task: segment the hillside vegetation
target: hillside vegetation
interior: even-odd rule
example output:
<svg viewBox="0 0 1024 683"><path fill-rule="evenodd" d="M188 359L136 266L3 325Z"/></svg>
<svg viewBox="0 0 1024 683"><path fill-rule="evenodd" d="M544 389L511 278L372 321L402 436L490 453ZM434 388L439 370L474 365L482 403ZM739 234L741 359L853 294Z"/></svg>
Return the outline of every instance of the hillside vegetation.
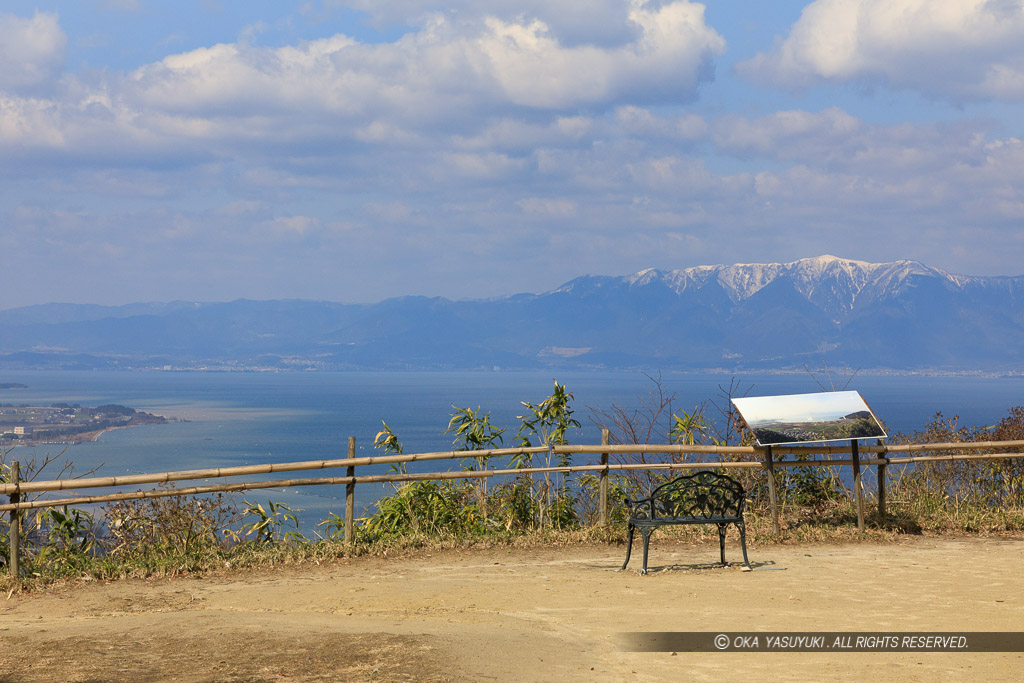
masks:
<svg viewBox="0 0 1024 683"><path fill-rule="evenodd" d="M23 513L25 578L16 582L8 576L2 581L26 585L82 576L108 578L204 572L213 568L261 566L363 553L387 553L397 548L594 541L621 543L625 535L626 499L639 499L674 475L664 470L618 471L609 476L609 526L598 525L598 478L594 475L535 474L532 467L571 464L569 454L552 463L549 457L523 456L514 461L520 473L488 487L485 481L417 481L395 485L356 526L353 544L343 543L344 518L334 514L320 523L314 533L301 533L295 511L284 504L232 498L221 494L211 497L176 496L106 503L96 514L73 508L49 508ZM939 462L889 467L888 488L891 503L884 516L869 504L868 536L886 540L905 533L1019 533L1024 530L1024 459ZM833 468L801 466L778 469L776 477L783 526L780 535L773 532L766 469L748 468L732 471L748 493L748 535L756 544L856 537L855 502L848 480ZM457 409L448 425L455 449L466 451L465 468L488 468L487 461L473 453L511 441L515 445L563 445L579 424L574 415L573 394L556 382L553 394L538 404L524 403L525 413L514 437L493 424L483 409ZM593 413L592 420L611 431L612 443L750 444L752 438L732 412L718 429L699 410L677 414L666 411L674 397L653 394L644 411L626 412L616 408ZM1024 440L1024 407L1017 407L991 428L966 427L939 415L922 430L890 440L896 444ZM375 442L386 453L403 453L404 445L385 422ZM717 531L698 525L671 532L693 540L710 539ZM22 479L32 480L56 463L26 463ZM9 517L0 520L0 560L7 561ZM613 462L638 463L645 455L613 454ZM6 481L10 452L0 455L0 473ZM868 467L865 489L870 500L875 487Z"/></svg>

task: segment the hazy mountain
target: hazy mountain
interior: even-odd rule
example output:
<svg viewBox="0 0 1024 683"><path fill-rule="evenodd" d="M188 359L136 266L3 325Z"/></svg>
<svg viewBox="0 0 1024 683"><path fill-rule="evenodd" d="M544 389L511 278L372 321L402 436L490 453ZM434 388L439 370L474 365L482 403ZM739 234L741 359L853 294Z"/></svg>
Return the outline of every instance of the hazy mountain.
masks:
<svg viewBox="0 0 1024 683"><path fill-rule="evenodd" d="M662 271L652 269L625 276L583 276L549 292L482 300L453 301L441 298L403 297L363 306L311 301L236 301L228 303L148 303L115 307L53 304L0 311L0 367L271 367L303 369L608 367L659 370L711 368L758 369L819 365L823 351L830 363L845 362L860 368L1020 370L1024 353L1024 277L962 277L912 261L875 264L824 256L782 264L743 264Z"/></svg>

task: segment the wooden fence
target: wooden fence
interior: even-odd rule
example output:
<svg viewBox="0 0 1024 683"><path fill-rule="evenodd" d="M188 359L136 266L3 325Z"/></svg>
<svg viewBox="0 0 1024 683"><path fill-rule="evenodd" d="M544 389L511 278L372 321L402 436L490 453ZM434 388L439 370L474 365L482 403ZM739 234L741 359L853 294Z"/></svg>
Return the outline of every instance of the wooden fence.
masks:
<svg viewBox="0 0 1024 683"><path fill-rule="evenodd" d="M865 514L861 467L872 465L878 466L878 513L886 514L886 468L891 465L943 461L1024 458L1024 453L1008 450L1024 448L1024 441L952 442L887 446L880 442L875 445L860 444L854 439L844 446L779 446L771 447L637 444L609 445L608 430L603 431L601 444L440 452L355 458L356 438L349 437L347 458L106 477L74 478L45 481L20 481L19 462L10 462L10 482L0 484L0 495L9 496L9 503L0 505L0 513L10 512L10 570L14 576L19 573L20 510L160 497L317 485L346 485L345 543L353 540L354 496L356 484L456 479L472 479L532 473L596 473L599 478L598 523L607 524L608 478L610 472L651 469L681 470L694 469L762 468L768 472L769 500L775 533L780 531L776 489L775 468L851 466L856 500L858 530L865 530ZM562 455L599 454L599 464L508 469L370 475L356 476L355 467L456 459L502 457L540 454ZM190 487L22 501L25 494L142 485L285 472L344 468L345 476L248 481ZM751 460L705 462L609 463L611 454L715 455L752 456ZM987 453L928 455L914 454L949 450L996 451ZM783 460L776 457L785 456L828 456L823 459Z"/></svg>

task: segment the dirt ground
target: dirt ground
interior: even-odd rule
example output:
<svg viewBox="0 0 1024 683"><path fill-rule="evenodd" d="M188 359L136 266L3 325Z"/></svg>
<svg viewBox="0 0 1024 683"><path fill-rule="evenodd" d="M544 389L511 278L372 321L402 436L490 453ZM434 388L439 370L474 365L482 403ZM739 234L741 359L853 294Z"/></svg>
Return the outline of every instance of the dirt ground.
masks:
<svg viewBox="0 0 1024 683"><path fill-rule="evenodd" d="M449 551L396 559L360 558L307 567L190 579L96 583L0 598L0 681L394 681L731 680L741 678L804 680L1023 680L1023 653L807 653L625 652L620 633L632 631L1024 631L1024 540L909 537L897 543L751 547L752 572L716 565L718 547L662 542L654 535L648 576L639 576L639 544L627 572L616 572L625 556L623 546ZM736 560L740 550L730 541L726 557Z"/></svg>

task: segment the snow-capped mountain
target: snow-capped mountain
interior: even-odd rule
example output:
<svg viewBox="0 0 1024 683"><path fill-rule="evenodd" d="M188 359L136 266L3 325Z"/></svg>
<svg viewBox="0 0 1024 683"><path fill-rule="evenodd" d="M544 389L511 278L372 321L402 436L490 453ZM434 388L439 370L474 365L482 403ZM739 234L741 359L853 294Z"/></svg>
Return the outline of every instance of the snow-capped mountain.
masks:
<svg viewBox="0 0 1024 683"><path fill-rule="evenodd" d="M715 265L664 271L649 269L625 276L582 276L548 292L481 300L453 301L441 298L403 297L365 306L305 301L239 301L227 303L136 304L119 307L45 305L0 312L0 367L144 367L417 368L476 368L598 367L654 370L724 368L736 371L817 365L822 357L858 367L902 370L939 369L1024 370L1024 277L984 277L955 275L911 260L875 264L823 255L782 264Z"/></svg>
<svg viewBox="0 0 1024 683"><path fill-rule="evenodd" d="M703 266L666 271L651 269L620 277L582 277L540 297L568 296L583 301L599 296L606 301L628 301L639 322L660 320L659 327L685 344L689 357L699 357L701 365L713 364L717 348L720 359L761 366L790 365L827 351L830 357L869 367L912 368L932 367L957 368L991 367L1010 368L1020 365L1024 352L1024 277L983 277L956 275L912 260L870 263L825 255L781 264L746 264ZM647 338L634 340L634 349L644 346Z"/></svg>
<svg viewBox="0 0 1024 683"><path fill-rule="evenodd" d="M632 287L640 287L659 282L677 294L701 289L714 282L723 289L734 304L745 301L772 283L781 280L787 281L805 298L825 310L849 313L855 308L859 300L863 302L882 300L897 295L907 287L913 286L912 279L916 276L933 277L954 288L989 279L957 276L915 261L903 260L885 263L871 263L825 255L782 264L745 264L702 266L667 271L648 269L620 278L607 278L611 282L618 280ZM556 291L573 291L585 278L568 282Z"/></svg>

